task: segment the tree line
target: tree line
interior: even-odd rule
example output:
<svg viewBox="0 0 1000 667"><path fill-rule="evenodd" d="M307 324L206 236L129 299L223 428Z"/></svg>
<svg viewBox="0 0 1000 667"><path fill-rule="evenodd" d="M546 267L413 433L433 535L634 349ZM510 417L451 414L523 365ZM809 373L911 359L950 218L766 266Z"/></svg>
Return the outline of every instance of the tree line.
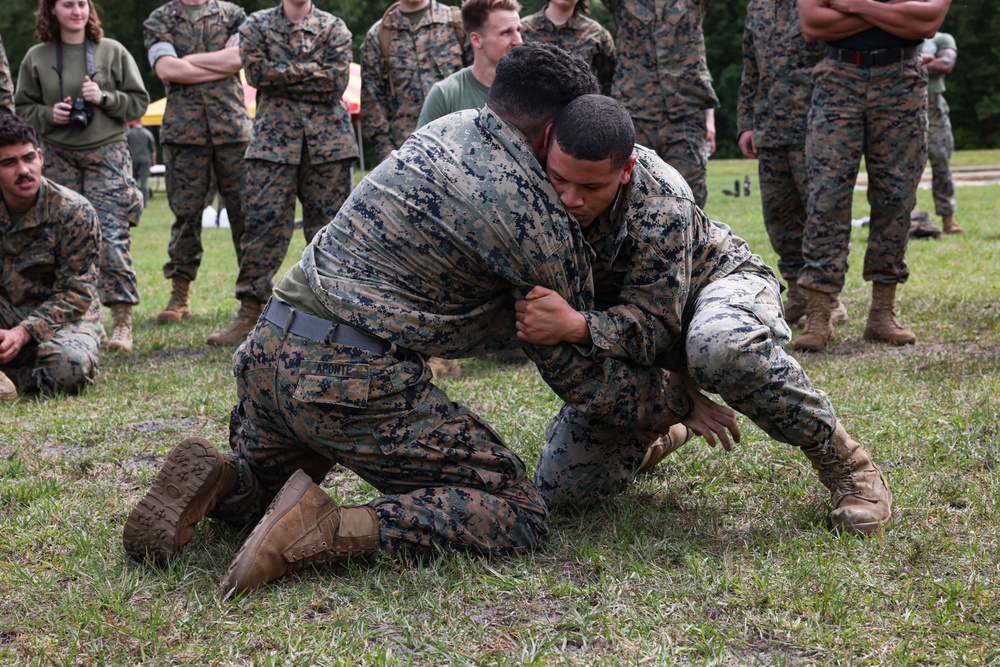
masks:
<svg viewBox="0 0 1000 667"><path fill-rule="evenodd" d="M957 149L1000 148L1000 87L995 84L996 63L1000 61L1000 0L955 0L941 30L951 33L957 41L959 52L958 64L947 80L947 94ZM742 63L741 45L747 0L713 0L704 22L708 62L721 104L717 111L718 157L738 157L735 110ZM106 0L95 0L107 35L123 43L139 64L152 99L163 97L164 89L148 64L142 40L142 23L152 10L163 4L162 0L138 0L111 3ZM34 16L39 0L3 0L4 10L0 15L0 29L15 78L22 57L33 44ZM353 33L355 57L367 31L391 3L387 0L372 2L361 0L313 0L316 6L343 19ZM599 0L592 0L592 16L614 32L610 14ZM276 5L277 0L233 0L249 13ZM545 5L545 0L521 0L527 14ZM460 4L460 0L445 0L446 4Z"/></svg>

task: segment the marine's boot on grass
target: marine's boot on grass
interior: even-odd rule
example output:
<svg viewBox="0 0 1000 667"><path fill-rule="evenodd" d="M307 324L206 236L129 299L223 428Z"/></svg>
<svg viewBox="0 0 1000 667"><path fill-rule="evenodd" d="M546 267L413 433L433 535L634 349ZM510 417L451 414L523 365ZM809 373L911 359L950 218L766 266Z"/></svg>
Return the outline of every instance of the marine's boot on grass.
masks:
<svg viewBox="0 0 1000 667"><path fill-rule="evenodd" d="M230 492L236 482L236 472L230 460L220 454L208 440L198 437L189 437L179 442L165 460L159 474L150 489L129 515L123 533L124 548L129 555L137 559L147 558L160 565L180 553L193 536L195 524L214 508L217 503Z"/></svg>
<svg viewBox="0 0 1000 667"><path fill-rule="evenodd" d="M803 293L806 303L806 318L803 330L791 345L794 350L816 351L823 350L833 336L832 311L833 303L833 295L815 290L803 288Z"/></svg>
<svg viewBox="0 0 1000 667"><path fill-rule="evenodd" d="M832 299L831 308L831 323L835 326L845 324L849 321L849 314L845 305L841 299L839 294L834 294Z"/></svg>
<svg viewBox="0 0 1000 667"><path fill-rule="evenodd" d="M264 305L258 300L250 298L243 298L240 308L230 324L223 330L210 335L207 340L208 345L229 346L236 346L243 342L256 325Z"/></svg>
<svg viewBox="0 0 1000 667"><path fill-rule="evenodd" d="M787 280L787 298L783 305L785 321L791 324L796 324L806 313L806 306L802 288L799 287L796 280Z"/></svg>
<svg viewBox="0 0 1000 667"><path fill-rule="evenodd" d="M637 472L642 473L652 470L655 466L667 456L678 449L692 437L694 433L683 424L675 424L669 428L668 433L660 437L649 447Z"/></svg>
<svg viewBox="0 0 1000 667"><path fill-rule="evenodd" d="M172 289L171 296L164 310L159 313L156 319L158 325L166 324L180 321L191 317L191 311L189 293L190 281L182 278L172 278Z"/></svg>
<svg viewBox="0 0 1000 667"><path fill-rule="evenodd" d="M942 218L942 222L943 232L946 234L959 234L964 233L964 229L955 222L954 215L944 215Z"/></svg>
<svg viewBox="0 0 1000 667"><path fill-rule="evenodd" d="M222 589L228 595L256 589L270 582L307 567L314 567L348 558L373 554L379 547L379 519L370 506L338 506L304 471L299 470L290 477L240 550L223 580Z"/></svg>
<svg viewBox="0 0 1000 667"><path fill-rule="evenodd" d="M11 403L15 402L20 398L16 387L13 382L9 379L7 375L0 371L0 403Z"/></svg>
<svg viewBox="0 0 1000 667"><path fill-rule="evenodd" d="M892 504L892 495L882 471L872 460L863 447L849 436L843 426L838 423L834 433L825 441L813 447L802 448L823 484L831 493L832 510L830 517L834 528L850 533L870 534L887 526L891 518Z"/></svg>
<svg viewBox="0 0 1000 667"><path fill-rule="evenodd" d="M902 327L894 316L896 283L872 283L872 302L864 333L864 340L886 342L899 346L915 343L916 338L914 333Z"/></svg>
<svg viewBox="0 0 1000 667"><path fill-rule="evenodd" d="M113 327L113 332L111 338L108 343L108 348L118 349L126 353L131 353L133 349L132 320L132 304L126 303L111 304Z"/></svg>

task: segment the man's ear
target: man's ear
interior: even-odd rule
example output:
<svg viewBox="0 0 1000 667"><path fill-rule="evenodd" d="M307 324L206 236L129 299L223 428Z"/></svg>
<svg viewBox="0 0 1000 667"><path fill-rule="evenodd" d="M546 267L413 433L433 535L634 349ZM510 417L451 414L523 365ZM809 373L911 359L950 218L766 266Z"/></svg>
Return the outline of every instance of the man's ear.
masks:
<svg viewBox="0 0 1000 667"><path fill-rule="evenodd" d="M534 146L536 157L541 165L544 167L546 162L548 149L551 135L551 129L553 125L550 121L546 126L542 134L542 138L541 145L537 146Z"/></svg>
<svg viewBox="0 0 1000 667"><path fill-rule="evenodd" d="M622 169L620 177L620 184L622 185L627 184L630 180L632 171L636 162L636 158L634 155L629 157Z"/></svg>
<svg viewBox="0 0 1000 667"><path fill-rule="evenodd" d="M478 32L471 32L469 35L469 39L470 43L474 49L478 49L482 48L482 39Z"/></svg>

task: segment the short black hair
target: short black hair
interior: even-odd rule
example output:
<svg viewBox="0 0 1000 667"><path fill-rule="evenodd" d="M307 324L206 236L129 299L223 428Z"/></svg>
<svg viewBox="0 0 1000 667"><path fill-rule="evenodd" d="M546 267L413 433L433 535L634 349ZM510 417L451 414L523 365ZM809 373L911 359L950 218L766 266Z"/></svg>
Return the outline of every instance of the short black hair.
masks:
<svg viewBox="0 0 1000 667"><path fill-rule="evenodd" d="M29 123L20 117L13 114L0 114L0 147L4 147L29 143L37 147L41 145L34 129Z"/></svg>
<svg viewBox="0 0 1000 667"><path fill-rule="evenodd" d="M556 141L563 152L577 160L598 161L610 158L614 170L622 168L632 154L635 142L635 128L628 110L616 100L603 95L590 94L579 97L570 102L554 120L550 134L550 141Z"/></svg>
<svg viewBox="0 0 1000 667"><path fill-rule="evenodd" d="M539 135L567 104L579 96L599 92L599 83L584 60L553 45L539 42L529 42L512 48L498 63L494 79L487 97L487 105L505 119L530 137Z"/></svg>

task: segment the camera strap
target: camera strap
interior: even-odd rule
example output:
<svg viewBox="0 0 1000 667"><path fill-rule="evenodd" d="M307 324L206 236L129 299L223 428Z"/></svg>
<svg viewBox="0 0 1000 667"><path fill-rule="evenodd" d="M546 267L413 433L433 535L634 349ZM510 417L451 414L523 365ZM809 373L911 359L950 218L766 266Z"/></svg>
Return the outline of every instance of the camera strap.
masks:
<svg viewBox="0 0 1000 667"><path fill-rule="evenodd" d="M56 71L58 76L59 82L60 101L65 99L63 88L63 65L62 44L61 40L56 40L55 44L56 50ZM89 36L85 36L84 44L85 48L85 54L86 70L89 77L93 80L95 75L93 47Z"/></svg>

